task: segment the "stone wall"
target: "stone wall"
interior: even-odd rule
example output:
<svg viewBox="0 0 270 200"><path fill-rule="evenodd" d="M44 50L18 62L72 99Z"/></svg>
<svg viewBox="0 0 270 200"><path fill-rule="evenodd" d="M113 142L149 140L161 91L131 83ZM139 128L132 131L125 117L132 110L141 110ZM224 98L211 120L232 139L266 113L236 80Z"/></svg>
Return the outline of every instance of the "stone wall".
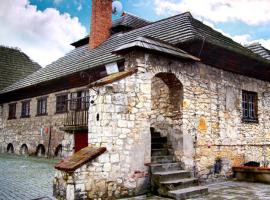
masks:
<svg viewBox="0 0 270 200"><path fill-rule="evenodd" d="M16 119L8 120L8 112L9 108L8 104L3 104L2 116L0 122L0 152L7 152L7 148L8 144L12 144L14 148L14 153L21 154L22 146L26 144L29 154L36 154L37 149L38 145L43 145L45 148L46 156L49 148L49 155L53 157L61 144L62 148L62 154L61 156L65 157L73 154L74 142L73 134L68 133L59 129L63 126L65 114L56 114L56 94L73 92L78 90L82 88L75 88L75 89L63 91L56 93L52 93L47 96L47 111L48 115L44 116L37 116L37 97L31 99L30 106L30 118L21 118L21 101L16 102ZM50 133L51 131L51 135L50 148L49 143Z"/></svg>
<svg viewBox="0 0 270 200"><path fill-rule="evenodd" d="M184 163L186 169L193 169L201 180L213 180L220 177L226 178L231 176L231 167L251 160L263 163L270 157L270 98L270 83L220 70L197 62L195 63L169 59L155 55L134 52L126 57L125 68L138 67L138 72L122 80L91 91L92 99L95 103L90 107L89 118L89 144L98 147L106 147L108 151L94 161L85 165L66 178L75 185L74 189L69 190L64 181L62 187L65 194L74 193L74 197L82 195L91 199L110 198L138 194L148 189L148 168L145 164L151 161L151 140L150 127L154 126L161 131L166 131L162 126L162 121L171 127L167 133L161 133L167 135L173 148L175 159ZM258 92L258 109L259 123L242 122L242 90ZM181 90L171 87L171 91L179 91L173 95L183 93L180 97L176 95L170 99L169 85L164 78L160 80L161 73L169 77L175 76ZM221 172L215 175L214 168L217 162L221 162ZM55 180L63 180L64 172L59 172ZM178 115L170 114L174 109ZM174 103L175 98L182 103Z"/></svg>
<svg viewBox="0 0 270 200"><path fill-rule="evenodd" d="M83 166L65 178L64 172L58 172L55 181L55 187L60 188L65 188L62 190L56 189L54 194L58 197L70 198L65 195L72 193L75 199L82 197L90 199L109 199L117 197L132 196L147 192L150 186L148 166L147 168L146 164L151 162L151 143L149 115L151 110L151 81L147 74L139 71L138 73L116 82L94 90L90 90L91 99L95 102L90 106L89 113L89 145L96 147L106 147L107 151L95 160Z"/></svg>
<svg viewBox="0 0 270 200"><path fill-rule="evenodd" d="M216 69L200 63L189 64L165 59L150 55L147 64L149 73L156 74L163 72L175 74L183 86L182 123L183 139L183 149L174 149L176 157L182 151L181 161L185 163L187 168L193 169L195 167L199 176L203 179L211 179L219 176L223 177L227 177L231 175L231 166L235 165L239 165L249 161L257 161L263 164L269 164L270 148L270 106L269 108L270 100L269 95L270 87L270 83ZM259 123L248 123L242 121L242 90L258 92L258 111ZM222 159L222 169L220 175L214 175L213 170L215 163L217 159ZM140 62L144 62L143 56Z"/></svg>
<svg viewBox="0 0 270 200"><path fill-rule="evenodd" d="M177 141L178 144L173 145L175 153L176 159L182 161L186 164L186 168L196 169L199 177L211 179L217 177L227 177L231 175L231 166L235 165L239 165L252 160L260 162L265 165L269 164L270 148L270 83L252 78L239 75L228 72L199 63L191 63L178 61L152 55L140 54L134 54L136 58L134 60L130 60L127 66L146 65L146 70L150 77L163 73L174 74L181 83L183 87L182 107L180 105L181 115L180 121L173 123L175 127L180 126L179 131L171 132L171 141ZM242 121L242 90L258 92L258 123L248 123ZM212 172L217 159L222 161L222 169L220 174L216 175ZM152 101L154 97L152 94Z"/></svg>

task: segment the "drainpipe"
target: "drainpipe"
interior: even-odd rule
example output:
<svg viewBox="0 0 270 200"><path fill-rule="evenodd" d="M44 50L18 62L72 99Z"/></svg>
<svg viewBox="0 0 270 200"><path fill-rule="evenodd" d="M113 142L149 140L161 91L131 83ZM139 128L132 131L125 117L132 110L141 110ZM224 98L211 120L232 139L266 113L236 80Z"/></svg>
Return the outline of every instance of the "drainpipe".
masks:
<svg viewBox="0 0 270 200"><path fill-rule="evenodd" d="M51 137L51 126L50 124L49 131L49 139L48 146L47 150L48 148L47 153L47 158L51 157L50 156L50 151Z"/></svg>

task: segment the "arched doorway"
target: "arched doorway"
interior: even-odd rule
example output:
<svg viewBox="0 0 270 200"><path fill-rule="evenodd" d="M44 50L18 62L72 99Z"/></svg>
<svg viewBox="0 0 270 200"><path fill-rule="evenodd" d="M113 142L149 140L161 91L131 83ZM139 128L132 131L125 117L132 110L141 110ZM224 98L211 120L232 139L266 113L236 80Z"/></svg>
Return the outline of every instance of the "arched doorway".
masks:
<svg viewBox="0 0 270 200"><path fill-rule="evenodd" d="M40 157L44 157L45 155L45 148L43 144L39 144L36 149L36 156Z"/></svg>
<svg viewBox="0 0 270 200"><path fill-rule="evenodd" d="M60 144L56 147L55 151L54 156L58 158L61 158L62 156L62 145Z"/></svg>
<svg viewBox="0 0 270 200"><path fill-rule="evenodd" d="M9 143L7 147L7 153L12 154L14 153L14 147L12 143Z"/></svg>
<svg viewBox="0 0 270 200"><path fill-rule="evenodd" d="M28 152L28 148L26 144L23 144L20 149L20 153L21 155L25 155L25 156L29 154Z"/></svg>
<svg viewBox="0 0 270 200"><path fill-rule="evenodd" d="M181 154L183 150L183 144L182 121L182 116L183 94L183 85L176 76L172 73L158 73L152 78L151 87L151 127L161 134L162 137L167 137L168 141L168 145L172 146L174 154Z"/></svg>

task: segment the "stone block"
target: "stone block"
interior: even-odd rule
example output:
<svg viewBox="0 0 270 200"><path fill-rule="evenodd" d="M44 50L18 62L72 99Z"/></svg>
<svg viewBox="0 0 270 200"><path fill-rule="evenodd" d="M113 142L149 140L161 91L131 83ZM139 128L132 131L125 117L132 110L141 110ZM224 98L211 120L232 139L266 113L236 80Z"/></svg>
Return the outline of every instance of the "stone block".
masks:
<svg viewBox="0 0 270 200"><path fill-rule="evenodd" d="M119 162L119 154L112 154L111 153L110 158L111 163L115 163Z"/></svg>

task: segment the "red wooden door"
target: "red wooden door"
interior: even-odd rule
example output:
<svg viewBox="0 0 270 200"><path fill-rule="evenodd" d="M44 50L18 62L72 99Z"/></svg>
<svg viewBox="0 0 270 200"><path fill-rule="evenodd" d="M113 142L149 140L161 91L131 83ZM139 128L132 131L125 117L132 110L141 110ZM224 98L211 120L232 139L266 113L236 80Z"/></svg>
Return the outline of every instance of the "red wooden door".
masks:
<svg viewBox="0 0 270 200"><path fill-rule="evenodd" d="M83 148L88 146L88 133L86 132L78 132L74 134L75 144L75 152L76 152L82 149Z"/></svg>

